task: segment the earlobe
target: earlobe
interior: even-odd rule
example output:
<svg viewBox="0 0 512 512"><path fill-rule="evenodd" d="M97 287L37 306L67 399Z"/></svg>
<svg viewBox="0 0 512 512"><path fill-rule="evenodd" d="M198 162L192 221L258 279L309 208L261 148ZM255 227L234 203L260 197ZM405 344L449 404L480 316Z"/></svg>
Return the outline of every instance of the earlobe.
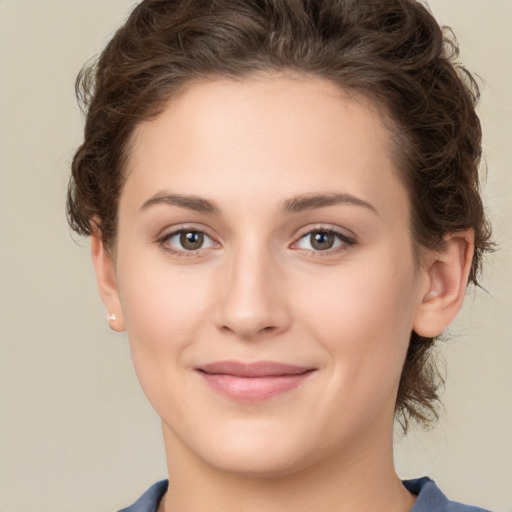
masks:
<svg viewBox="0 0 512 512"><path fill-rule="evenodd" d="M427 285L416 311L413 328L416 333L425 337L435 337L441 334L455 318L462 306L472 262L474 249L474 234L473 229L449 234L444 237L445 245L438 251L432 252L425 270L427 279Z"/></svg>
<svg viewBox="0 0 512 512"><path fill-rule="evenodd" d="M125 331L125 326L117 284L114 262L111 256L106 250L102 239L101 232L96 227L91 236L91 253L96 276L97 283L102 301L107 311L108 320L110 328L115 331L120 332Z"/></svg>

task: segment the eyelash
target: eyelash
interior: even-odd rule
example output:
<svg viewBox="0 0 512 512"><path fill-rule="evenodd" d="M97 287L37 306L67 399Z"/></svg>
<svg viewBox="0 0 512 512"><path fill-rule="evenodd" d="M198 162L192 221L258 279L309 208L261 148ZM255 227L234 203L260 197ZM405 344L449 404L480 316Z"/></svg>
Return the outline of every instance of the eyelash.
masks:
<svg viewBox="0 0 512 512"><path fill-rule="evenodd" d="M191 227L183 227L166 234L158 239L157 241L161 248L167 252L179 257L197 257L202 250L221 246L204 230ZM345 251L349 247L356 245L356 240L342 232L330 227L326 227L318 226L301 234L297 240L289 246L293 249L300 249L297 245L303 240L315 234L321 234L329 236L333 236L340 242L335 247L322 250L320 249L301 249L316 257L327 257ZM201 247L195 250L177 249L168 244L172 238L188 233L194 233L203 236L211 241L211 247Z"/></svg>
<svg viewBox="0 0 512 512"><path fill-rule="evenodd" d="M356 245L356 241L355 238L349 236L345 233L331 227L317 226L312 229L308 229L306 232L302 233L298 239L292 245L292 247L298 245L303 240L315 234L321 234L329 236L333 236L340 242L334 247L322 250L318 249L317 250L311 249L301 249L316 257L328 257L339 253L345 251L350 247Z"/></svg>
<svg viewBox="0 0 512 512"><path fill-rule="evenodd" d="M194 233L203 236L211 241L212 247L219 246L219 244L203 229L202 229L185 226L166 234L158 239L157 242L162 249L167 252L172 254L173 256L182 257L197 257L201 251L208 248L201 247L195 250L177 249L168 244L172 238L185 234Z"/></svg>

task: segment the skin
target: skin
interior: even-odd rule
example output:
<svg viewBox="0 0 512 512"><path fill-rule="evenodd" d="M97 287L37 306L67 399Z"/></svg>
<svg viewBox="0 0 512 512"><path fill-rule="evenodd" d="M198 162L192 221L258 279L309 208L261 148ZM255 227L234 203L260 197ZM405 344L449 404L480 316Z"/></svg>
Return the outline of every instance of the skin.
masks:
<svg viewBox="0 0 512 512"><path fill-rule="evenodd" d="M92 236L92 251L101 294L109 313L116 313L111 328L128 333L135 369L145 393L162 420L171 485L160 510L241 510L407 511L415 501L401 484L393 468L392 443L393 416L398 385L411 331L428 336L441 333L461 307L472 251L472 232L449 234L443 252L422 251L422 267L415 265L409 228L410 204L391 155L391 135L382 124L379 111L358 97L344 95L332 84L319 78L273 75L236 81L220 80L192 84L170 101L158 118L140 125L135 133L119 207L118 235L113 258L104 249L99 231ZM197 368L223 360L280 362L313 369L299 386L256 402L235 400L210 388ZM205 233L199 251L182 246L181 233ZM312 245L312 233L333 244L327 249Z"/></svg>

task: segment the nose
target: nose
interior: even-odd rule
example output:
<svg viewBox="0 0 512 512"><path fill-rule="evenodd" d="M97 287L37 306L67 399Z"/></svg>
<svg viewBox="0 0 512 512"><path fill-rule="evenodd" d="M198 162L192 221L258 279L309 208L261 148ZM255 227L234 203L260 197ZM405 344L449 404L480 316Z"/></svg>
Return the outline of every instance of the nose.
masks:
<svg viewBox="0 0 512 512"><path fill-rule="evenodd" d="M217 325L221 330L231 333L244 340L254 340L265 337L274 336L287 330L291 322L290 310L283 282L283 275L279 271L278 265L272 261L272 257L263 250L249 249L241 252L234 256L227 266L226 273L227 279L220 284L222 288L218 305Z"/></svg>

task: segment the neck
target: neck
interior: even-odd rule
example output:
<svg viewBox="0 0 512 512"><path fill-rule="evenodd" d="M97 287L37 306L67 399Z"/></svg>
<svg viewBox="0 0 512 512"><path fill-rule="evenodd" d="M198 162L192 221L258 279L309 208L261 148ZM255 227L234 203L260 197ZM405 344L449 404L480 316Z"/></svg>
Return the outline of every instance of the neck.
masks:
<svg viewBox="0 0 512 512"><path fill-rule="evenodd" d="M192 454L184 447L175 443L172 435L164 429L164 434L170 479L169 489L162 503L162 512L227 512L243 510L247 512L314 512L364 512L376 510L385 510L389 512L408 512L414 503L414 497L403 487L394 470L391 435L389 443L383 444L380 439L366 440L363 447L354 443L341 454L335 453L319 462L286 474L265 476L229 472L214 468Z"/></svg>

